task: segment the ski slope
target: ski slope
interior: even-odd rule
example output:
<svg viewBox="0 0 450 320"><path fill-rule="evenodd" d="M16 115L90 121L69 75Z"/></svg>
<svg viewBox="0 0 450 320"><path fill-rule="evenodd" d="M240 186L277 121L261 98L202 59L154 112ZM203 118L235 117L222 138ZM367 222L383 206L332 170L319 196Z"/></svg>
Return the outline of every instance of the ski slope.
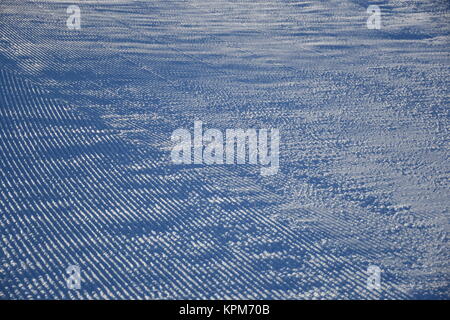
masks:
<svg viewBox="0 0 450 320"><path fill-rule="evenodd" d="M450 299L449 206L450 4L447 0L323 1L266 0L88 0L84 1L6 0L0 1L0 216L1 244L0 267L0 299ZM280 132L280 167L277 175L263 177L254 165L174 165L170 158L172 132L179 128L191 128L198 119L208 128L278 128ZM380 5L382 22L380 31L366 28L368 5ZM67 29L67 6L75 4L81 8L81 30ZM81 268L81 289L68 289L66 269L73 264ZM367 269L371 264L381 268L381 289L369 290Z"/></svg>

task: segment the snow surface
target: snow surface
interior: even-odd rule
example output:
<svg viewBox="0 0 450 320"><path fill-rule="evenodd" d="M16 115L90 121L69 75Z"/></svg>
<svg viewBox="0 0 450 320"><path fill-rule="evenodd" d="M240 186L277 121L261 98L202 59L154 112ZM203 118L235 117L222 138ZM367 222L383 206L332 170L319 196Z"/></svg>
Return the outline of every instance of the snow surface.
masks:
<svg viewBox="0 0 450 320"><path fill-rule="evenodd" d="M0 257L0 299L180 299L241 299L405 299L450 298L449 199L450 4L447 0L323 1L267 0L41 1L1 0L0 5L0 227L2 253ZM178 128L192 128L194 120L202 120L206 128L280 128L280 173L261 178L258 165L175 165L170 161L171 133ZM80 265L82 280L80 291L66 288L66 267ZM382 29L367 30L367 7L372 4L381 6ZM81 7L81 30L67 29L67 7L74 3ZM368 265L380 266L382 290L367 290Z"/></svg>

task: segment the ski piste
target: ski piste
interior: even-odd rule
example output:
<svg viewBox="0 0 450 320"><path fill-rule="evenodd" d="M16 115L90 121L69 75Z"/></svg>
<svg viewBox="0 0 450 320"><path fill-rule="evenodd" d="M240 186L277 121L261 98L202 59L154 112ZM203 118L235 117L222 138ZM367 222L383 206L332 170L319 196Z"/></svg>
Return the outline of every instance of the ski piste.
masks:
<svg viewBox="0 0 450 320"><path fill-rule="evenodd" d="M1 246L0 265L0 299L448 299L450 263L448 245L449 193L449 1L367 1L219 0L201 1L141 0L31 1L1 0L0 5L0 221ZM262 175L260 132L279 132L279 165L271 175ZM174 132L181 129L189 138L197 122L202 122L201 145L192 139L190 161L173 162ZM227 149L225 132L240 129L248 135L242 138L242 160L228 163L225 157L212 158ZM199 150L202 161L195 161L194 150ZM207 148L211 153L210 162L204 161Z"/></svg>

